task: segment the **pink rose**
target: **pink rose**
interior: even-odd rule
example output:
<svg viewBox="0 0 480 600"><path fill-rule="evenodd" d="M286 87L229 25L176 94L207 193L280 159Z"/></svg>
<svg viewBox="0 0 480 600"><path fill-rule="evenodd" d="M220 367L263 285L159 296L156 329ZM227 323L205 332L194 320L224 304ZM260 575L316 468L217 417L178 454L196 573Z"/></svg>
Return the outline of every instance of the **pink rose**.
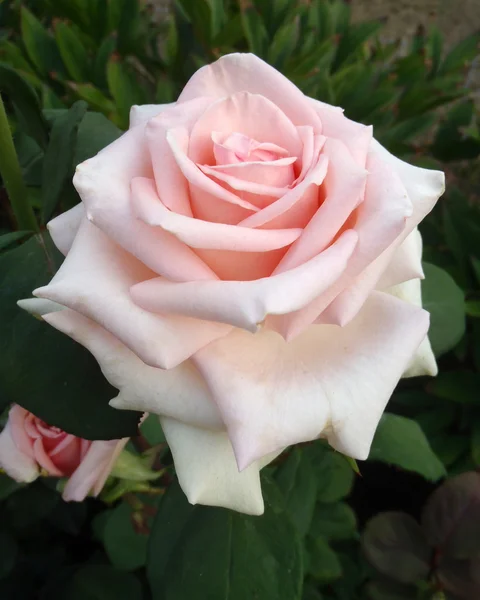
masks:
<svg viewBox="0 0 480 600"><path fill-rule="evenodd" d="M7 423L0 435L0 465L10 477L20 482L30 482L37 478L43 469L49 476L69 478L62 494L65 501L82 501L91 491L95 496L100 493L110 473L117 458L128 440L91 441L76 437L46 423L18 405L14 405L10 411Z"/></svg>
<svg viewBox="0 0 480 600"><path fill-rule="evenodd" d="M421 238L416 228L444 191L444 174L407 165L387 152L372 136L372 128L350 121L340 109L308 98L281 74L253 55L233 54L199 70L190 80L175 104L133 107L129 132L77 168L74 182L83 203L52 221L48 229L66 260L49 285L33 292L39 298L21 304L88 348L94 354L107 378L121 392L111 403L116 407L158 413L175 460L179 480L190 501L229 507L258 515L263 509L258 471L286 446L324 436L337 451L365 460L384 407L402 374L435 373L436 364L427 339L429 316L421 307Z"/></svg>

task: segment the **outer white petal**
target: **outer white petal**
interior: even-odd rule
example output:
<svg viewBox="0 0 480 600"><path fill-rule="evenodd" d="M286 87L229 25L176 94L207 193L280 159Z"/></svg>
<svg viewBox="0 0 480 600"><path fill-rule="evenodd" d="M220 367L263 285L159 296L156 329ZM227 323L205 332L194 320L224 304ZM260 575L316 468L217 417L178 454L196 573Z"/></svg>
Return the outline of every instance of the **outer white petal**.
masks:
<svg viewBox="0 0 480 600"><path fill-rule="evenodd" d="M383 290L390 287L412 279L423 279L424 275L422 265L422 238L417 226L396 250L388 266L382 275L377 285L377 289Z"/></svg>
<svg viewBox="0 0 480 600"><path fill-rule="evenodd" d="M83 203L79 203L78 205L53 219L47 225L48 230L56 247L66 256L68 253L72 245L80 226L82 220L85 215L85 208Z"/></svg>
<svg viewBox="0 0 480 600"><path fill-rule="evenodd" d="M161 423L168 443L172 452L179 482L190 503L224 507L247 514L260 515L264 512L264 508L259 475L260 465L257 461L240 473L238 469L230 440L225 432L216 432L189 426L171 419L162 418Z"/></svg>
<svg viewBox="0 0 480 600"><path fill-rule="evenodd" d="M96 321L120 339L144 361L153 366L164 368L174 367L190 357L195 352L213 339L228 332L228 327L217 324L171 315L157 315L140 309L130 298L129 287L150 278L155 274L114 243L99 229L84 218L71 250L62 265L49 284L34 291L36 296L64 305Z"/></svg>
<svg viewBox="0 0 480 600"><path fill-rule="evenodd" d="M193 425L217 430L225 428L204 381L190 360L173 369L164 370L151 367L142 362L138 357L117 339L96 323L69 309L45 315L43 319L87 348L97 360L105 376L112 385L121 391L110 404L116 408L138 410L142 412L150 412L182 420Z"/></svg>
<svg viewBox="0 0 480 600"><path fill-rule="evenodd" d="M10 477L19 482L23 482L27 483L31 482L37 478L39 474L39 470L36 461L20 451L17 447L11 435L9 422L0 434L0 466Z"/></svg>
<svg viewBox="0 0 480 600"><path fill-rule="evenodd" d="M438 369L434 355L427 335L422 342L407 368L403 376L404 378L427 375L434 376L438 374ZM404 301L419 307L422 307L421 284L421 279L414 279L389 288L387 292Z"/></svg>
<svg viewBox="0 0 480 600"><path fill-rule="evenodd" d="M24 310L29 313L37 317L41 317L46 314L60 311L65 309L65 307L55 302L46 299L38 298L29 298L17 301L17 305Z"/></svg>
<svg viewBox="0 0 480 600"><path fill-rule="evenodd" d="M146 124L148 120L156 116L162 112L166 109L174 105L176 103L169 103L165 104L155 104L137 105L133 105L130 110L129 121L129 128L135 127L139 125Z"/></svg>
<svg viewBox="0 0 480 600"><path fill-rule="evenodd" d="M373 292L356 318L345 327L331 325L313 326L288 344L275 332L264 330L254 335L237 329L223 339L212 343L196 354L194 360L202 373L221 412L233 445L238 464L241 469L267 454L294 443L308 441L321 436L327 437L332 446L351 457L362 459L367 458L376 427L390 396L427 331L429 321L427 312L383 293Z"/></svg>

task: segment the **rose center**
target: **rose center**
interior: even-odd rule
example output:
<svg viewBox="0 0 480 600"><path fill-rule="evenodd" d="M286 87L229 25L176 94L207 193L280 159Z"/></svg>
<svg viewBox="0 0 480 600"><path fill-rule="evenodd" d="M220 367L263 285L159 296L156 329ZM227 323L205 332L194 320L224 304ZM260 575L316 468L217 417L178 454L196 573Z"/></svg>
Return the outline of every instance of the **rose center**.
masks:
<svg viewBox="0 0 480 600"><path fill-rule="evenodd" d="M267 142L260 142L250 137L240 133L235 132L228 134L223 134L219 132L212 132L212 140L214 144L214 153L216 164L219 165L234 164L246 162L269 162L290 156L287 150L275 144Z"/></svg>

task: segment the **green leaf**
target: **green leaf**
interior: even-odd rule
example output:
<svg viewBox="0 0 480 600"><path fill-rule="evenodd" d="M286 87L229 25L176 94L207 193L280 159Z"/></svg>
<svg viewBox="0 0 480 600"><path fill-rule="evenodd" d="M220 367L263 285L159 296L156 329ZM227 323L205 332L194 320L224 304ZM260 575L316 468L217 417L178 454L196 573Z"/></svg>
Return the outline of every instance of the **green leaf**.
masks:
<svg viewBox="0 0 480 600"><path fill-rule="evenodd" d="M0 91L6 93L15 107L19 117L24 125L26 132L30 134L36 141L40 147L45 148L48 142L48 127L40 108L39 98L34 90L17 72L6 65L0 63Z"/></svg>
<svg viewBox="0 0 480 600"><path fill-rule="evenodd" d="M474 318L480 318L480 301L468 301L465 303L466 313L467 315Z"/></svg>
<svg viewBox="0 0 480 600"><path fill-rule="evenodd" d="M50 142L45 154L43 165L42 208L42 217L44 222L48 221L54 212L60 199L61 194L67 181L71 181L74 171L74 155L79 125L87 110L87 103L78 100L68 111L57 119L52 127Z"/></svg>
<svg viewBox="0 0 480 600"><path fill-rule="evenodd" d="M24 239L29 236L33 234L33 232L27 231L17 231L8 233L0 235L0 250L3 250L14 244L14 243Z"/></svg>
<svg viewBox="0 0 480 600"><path fill-rule="evenodd" d="M77 82L84 82L89 80L90 62L87 52L84 45L72 26L67 25L65 22L59 21L55 27L55 37L61 57L70 76Z"/></svg>
<svg viewBox="0 0 480 600"><path fill-rule="evenodd" d="M150 467L151 459L148 457L139 456L125 450L123 450L116 462L112 470L111 475L118 478L141 482L158 479L161 473L153 471Z"/></svg>
<svg viewBox="0 0 480 600"><path fill-rule="evenodd" d="M91 439L116 439L136 434L140 413L129 411L120 411L109 407L108 401L116 396L116 390L106 382L94 358L82 347L50 326L19 309L16 304L18 299L30 297L32 290L49 282L60 259L48 237L34 236L23 245L0 255L0 310L2 317L0 324L0 378L2 391L9 398L49 423L80 437Z"/></svg>
<svg viewBox="0 0 480 600"><path fill-rule="evenodd" d="M107 65L107 78L109 90L115 102L119 118L119 124L121 128L127 129L129 121L129 113L132 106L142 102L142 94L134 78L117 56L113 55L110 59Z"/></svg>
<svg viewBox="0 0 480 600"><path fill-rule="evenodd" d="M50 74L57 73L63 73L63 64L56 44L54 39L47 31L36 17L27 8L23 6L21 10L21 25L22 39L26 49L29 58L44 78Z"/></svg>
<svg viewBox="0 0 480 600"><path fill-rule="evenodd" d="M324 584L334 581L342 576L342 567L339 559L337 555L325 539L320 537L315 539L309 538L307 542L307 550L309 558L309 566L308 573Z"/></svg>
<svg viewBox="0 0 480 600"><path fill-rule="evenodd" d="M148 530L140 531L138 527L135 527L134 514L132 507L126 502L122 502L114 509L108 512L108 517L103 529L102 537L106 552L113 566L119 569L131 571L146 565L148 538Z"/></svg>
<svg viewBox="0 0 480 600"><path fill-rule="evenodd" d="M452 466L469 448L469 439L463 434L453 434L449 432L429 438L432 449L445 466L448 467Z"/></svg>
<svg viewBox="0 0 480 600"><path fill-rule="evenodd" d="M159 508L151 535L148 553L147 573L154 600L175 599L204 600L208 598L227 598L231 600L257 598L264 600L300 600L303 577L301 560L302 554L300 541L282 507L278 491L272 482L263 480L263 489L266 502L266 511L262 517L250 517L223 509L189 505L177 482L170 486Z"/></svg>
<svg viewBox="0 0 480 600"><path fill-rule="evenodd" d="M464 293L446 271L432 264L423 263L425 278L422 282L423 307L431 314L431 322L429 332L429 338L435 355L439 356L451 349L460 341L465 332L465 314Z"/></svg>
<svg viewBox="0 0 480 600"><path fill-rule="evenodd" d="M18 550L17 542L14 537L8 533L0 530L0 579L6 577L14 567L16 561Z"/></svg>
<svg viewBox="0 0 480 600"><path fill-rule="evenodd" d="M94 156L105 147L120 137L122 131L117 127L102 114L93 112L87 112L84 117L79 126L74 159L74 164L77 165Z"/></svg>
<svg viewBox="0 0 480 600"><path fill-rule="evenodd" d="M317 495L317 489L319 481L311 463L308 453L303 452L301 448L296 448L291 453L285 462L280 466L276 472L275 477L276 482L284 497L286 510L301 536L305 535L309 529L314 512Z"/></svg>
<svg viewBox="0 0 480 600"><path fill-rule="evenodd" d="M6 499L9 495L13 493L19 489L24 485L15 481L5 474L0 473L0 501Z"/></svg>
<svg viewBox="0 0 480 600"><path fill-rule="evenodd" d="M444 558L467 559L479 555L480 551L480 473L474 472L461 474L445 482L431 495L424 508L422 516L422 525L429 544L439 550Z"/></svg>
<svg viewBox="0 0 480 600"><path fill-rule="evenodd" d="M142 589L140 582L133 574L126 573L107 565L86 565L77 570L69 587L65 600L142 600L143 596Z"/></svg>
<svg viewBox="0 0 480 600"><path fill-rule="evenodd" d="M471 439L471 451L472 457L476 465L480 467L480 421L478 418L473 424Z"/></svg>
<svg viewBox="0 0 480 600"><path fill-rule="evenodd" d="M348 58L371 37L377 33L382 26L381 22L375 22L366 22L350 25L346 31L341 37L337 52L332 67L332 72L337 71Z"/></svg>
<svg viewBox="0 0 480 600"><path fill-rule="evenodd" d="M417 597L417 591L416 587L389 581L372 581L367 584L367 591L368 597L372 600L412 600Z"/></svg>
<svg viewBox="0 0 480 600"><path fill-rule="evenodd" d="M381 419L374 438L368 460L375 460L395 465L407 470L419 473L430 481L436 481L446 475L445 467L433 451L425 435L418 424L410 419L385 412Z"/></svg>
<svg viewBox="0 0 480 600"><path fill-rule="evenodd" d="M317 504L310 532L314 537L323 537L329 540L341 540L348 539L354 536L356 531L356 517L354 512L349 505L343 502L329 504Z"/></svg>
<svg viewBox="0 0 480 600"><path fill-rule="evenodd" d="M327 452L320 466L320 471L318 472L319 486L317 497L318 501L324 503L336 502L339 500L348 496L353 486L355 475L351 467L343 455L337 453L327 449Z"/></svg>
<svg viewBox="0 0 480 600"><path fill-rule="evenodd" d="M412 517L406 514L397 512L386 512L378 515L367 523L362 539L363 550L370 563L381 573L401 583L416 583L427 576L429 572L431 551L420 526Z"/></svg>
<svg viewBox="0 0 480 600"><path fill-rule="evenodd" d="M478 33L466 38L456 45L447 55L440 69L440 73L456 72L464 67L477 56L480 42L480 34Z"/></svg>
<svg viewBox="0 0 480 600"><path fill-rule="evenodd" d="M98 50L94 59L93 71L94 73L93 83L97 86L103 89L108 87L107 74L107 65L113 53L115 52L117 44L116 39L113 35L111 35L103 41Z"/></svg>
<svg viewBox="0 0 480 600"><path fill-rule="evenodd" d="M241 8L241 16L243 29L248 45L248 49L253 53L260 57L262 57L268 41L268 35L262 18L254 6L250 5Z"/></svg>
<svg viewBox="0 0 480 600"><path fill-rule="evenodd" d="M86 100L93 109L98 110L108 115L115 112L115 104L100 91L91 84L80 84L69 82L69 86L77 95L81 99Z"/></svg>
<svg viewBox="0 0 480 600"><path fill-rule="evenodd" d="M142 423L140 429L143 436L151 446L155 446L159 444L163 444L167 442L166 441L158 416L151 413Z"/></svg>
<svg viewBox="0 0 480 600"><path fill-rule="evenodd" d="M440 398L461 404L472 405L480 405L479 388L480 390L480 374L469 371L456 370L454 371L446 371L441 373L428 384L428 390Z"/></svg>

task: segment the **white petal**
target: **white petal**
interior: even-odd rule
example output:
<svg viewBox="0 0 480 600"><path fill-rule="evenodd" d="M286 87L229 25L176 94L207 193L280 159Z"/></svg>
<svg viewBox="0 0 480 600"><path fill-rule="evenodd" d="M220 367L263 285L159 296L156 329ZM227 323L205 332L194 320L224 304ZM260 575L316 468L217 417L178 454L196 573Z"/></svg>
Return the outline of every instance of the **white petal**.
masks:
<svg viewBox="0 0 480 600"><path fill-rule="evenodd" d="M41 317L46 314L63 310L66 308L64 306L52 301L46 299L38 298L29 298L17 301L17 305L24 310L29 313L37 317Z"/></svg>
<svg viewBox="0 0 480 600"><path fill-rule="evenodd" d="M81 223L85 215L85 208L83 203L79 203L73 208L58 216L49 222L47 225L48 230L56 247L66 256L68 253L72 245Z"/></svg>
<svg viewBox="0 0 480 600"><path fill-rule="evenodd" d="M173 369L164 370L151 367L142 362L139 358L117 339L96 323L69 309L53 313L44 316L45 321L87 348L95 357L108 381L121 392L110 404L116 408L136 410L164 415L202 427L218 430L225 428L217 409L210 396L209 391L203 379L190 360Z"/></svg>
<svg viewBox="0 0 480 600"><path fill-rule="evenodd" d="M428 329L428 313L383 293L374 292L356 318L343 328L333 325L312 326L289 344L273 331L263 330L254 335L237 329L221 340L214 342L195 355L194 360L202 373L220 410L232 442L239 467L243 468L267 454L294 443L309 441L320 436L327 437L332 446L350 456L361 459L367 458L376 427L390 396Z"/></svg>
<svg viewBox="0 0 480 600"><path fill-rule="evenodd" d="M422 238L417 226L396 250L388 266L382 275L377 285L377 289L383 290L390 287L412 279L423 279L424 275L422 265Z"/></svg>
<svg viewBox="0 0 480 600"><path fill-rule="evenodd" d="M427 375L436 376L438 372L438 368L436 362L428 337L426 336L409 364L403 376L404 378ZM384 291L404 301L419 307L422 307L421 286L421 279L414 279L397 285Z"/></svg>
<svg viewBox="0 0 480 600"><path fill-rule="evenodd" d="M150 119L156 116L168 108L174 106L175 103L169 103L167 104L155 104L137 105L133 105L130 110L129 121L129 129L137 126L146 124Z"/></svg>
<svg viewBox="0 0 480 600"><path fill-rule="evenodd" d="M189 426L171 419L162 418L161 423L168 443L172 452L179 482L190 503L222 507L253 515L262 515L264 508L259 475L260 464L254 463L240 473L238 469L230 440L225 432L216 432Z"/></svg>
<svg viewBox="0 0 480 600"><path fill-rule="evenodd" d="M171 315L158 315L144 311L132 301L129 291L130 287L153 277L154 273L114 243L99 229L85 219L82 224L71 250L50 284L34 291L35 296L48 299L68 307L98 322L135 352L143 361L156 367L171 368L187 359L196 351L220 335L225 335L230 329L222 325Z"/></svg>

